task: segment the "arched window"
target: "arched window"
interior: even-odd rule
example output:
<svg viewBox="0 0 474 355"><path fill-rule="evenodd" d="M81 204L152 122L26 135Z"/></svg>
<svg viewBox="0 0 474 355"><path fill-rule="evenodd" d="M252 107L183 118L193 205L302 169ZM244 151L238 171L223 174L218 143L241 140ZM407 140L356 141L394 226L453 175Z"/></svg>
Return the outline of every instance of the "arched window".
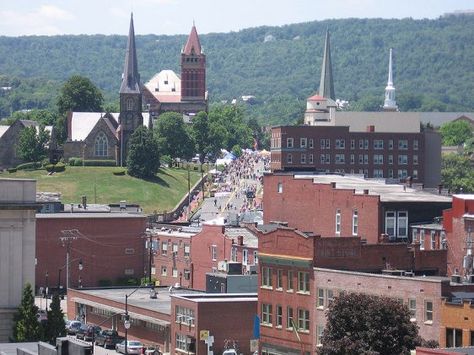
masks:
<svg viewBox="0 0 474 355"><path fill-rule="evenodd" d="M128 98L127 101L127 111L133 111L134 109L134 100L132 98Z"/></svg>
<svg viewBox="0 0 474 355"><path fill-rule="evenodd" d="M95 143L95 156L100 157L104 157L108 155L108 141L106 135L102 132L101 131L96 138Z"/></svg>

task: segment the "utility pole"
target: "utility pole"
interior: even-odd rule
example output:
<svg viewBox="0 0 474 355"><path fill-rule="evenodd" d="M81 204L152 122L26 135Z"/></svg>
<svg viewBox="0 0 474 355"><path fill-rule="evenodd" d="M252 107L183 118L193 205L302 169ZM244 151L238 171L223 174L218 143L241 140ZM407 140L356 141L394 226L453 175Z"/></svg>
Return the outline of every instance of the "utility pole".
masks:
<svg viewBox="0 0 474 355"><path fill-rule="evenodd" d="M72 229L74 230L61 230L61 234L62 236L58 239L61 241L63 246L66 246L66 293L69 286L69 277L70 249L72 241L77 239L80 234L78 230L76 229ZM60 276L60 271L59 274Z"/></svg>

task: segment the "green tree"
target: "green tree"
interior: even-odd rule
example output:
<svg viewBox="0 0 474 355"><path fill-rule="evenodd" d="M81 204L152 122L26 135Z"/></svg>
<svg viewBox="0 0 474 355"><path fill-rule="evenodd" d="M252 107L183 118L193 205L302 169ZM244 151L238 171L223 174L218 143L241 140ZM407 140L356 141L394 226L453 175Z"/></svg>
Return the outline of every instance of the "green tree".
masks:
<svg viewBox="0 0 474 355"><path fill-rule="evenodd" d="M419 344L418 327L410 321L409 309L395 298L383 297L361 294L351 293L343 294L333 300L327 311L327 321L322 340L322 347L319 352L320 355L362 355L410 354L410 350L415 348Z"/></svg>
<svg viewBox="0 0 474 355"><path fill-rule="evenodd" d="M161 154L168 155L174 160L177 158L191 159L194 154L194 146L189 132L186 128L181 114L174 112L166 112L159 116L158 123L155 128L155 133L157 137Z"/></svg>
<svg viewBox="0 0 474 355"><path fill-rule="evenodd" d="M468 140L473 137L472 128L469 122L462 120L454 120L456 121L447 122L441 125L439 131L441 135L442 139L442 144L445 146L455 146L460 145L464 143Z"/></svg>
<svg viewBox="0 0 474 355"><path fill-rule="evenodd" d="M195 147L195 151L199 154L200 158L200 164L204 163L205 156L210 152L211 143L210 138L209 124L207 114L204 112L199 112L193 119L192 123L191 132L191 136L194 142Z"/></svg>
<svg viewBox="0 0 474 355"><path fill-rule="evenodd" d="M40 126L38 133L33 125L29 127L25 127L20 133L19 138L16 149L19 157L23 160L27 162L36 162L41 160L47 156L47 144L49 140L49 133L44 128L44 126Z"/></svg>
<svg viewBox="0 0 474 355"><path fill-rule="evenodd" d="M38 309L34 302L34 297L31 284L27 283L23 290L21 304L14 318L13 335L13 342L30 342L39 341L42 336L42 329L37 317Z"/></svg>
<svg viewBox="0 0 474 355"><path fill-rule="evenodd" d="M68 111L93 112L101 111L103 103L103 96L100 90L88 78L78 75L74 75L67 80L65 84L61 87L57 101L58 112L63 115Z"/></svg>
<svg viewBox="0 0 474 355"><path fill-rule="evenodd" d="M60 303L60 298L58 293L54 293L52 297L52 301L50 305L50 309L47 311L47 320L45 330L45 340L54 345L57 337L66 336L66 330L64 318L64 314L61 308Z"/></svg>
<svg viewBox="0 0 474 355"><path fill-rule="evenodd" d="M155 176L160 166L160 161L159 159L160 153L157 141L154 136L152 131L144 126L140 126L135 131L130 138L128 145L127 169L129 175L141 178L149 178Z"/></svg>
<svg viewBox="0 0 474 355"><path fill-rule="evenodd" d="M442 156L442 160L441 173L443 185L452 191L450 192L474 192L474 170L472 166L470 158L468 156L453 153Z"/></svg>

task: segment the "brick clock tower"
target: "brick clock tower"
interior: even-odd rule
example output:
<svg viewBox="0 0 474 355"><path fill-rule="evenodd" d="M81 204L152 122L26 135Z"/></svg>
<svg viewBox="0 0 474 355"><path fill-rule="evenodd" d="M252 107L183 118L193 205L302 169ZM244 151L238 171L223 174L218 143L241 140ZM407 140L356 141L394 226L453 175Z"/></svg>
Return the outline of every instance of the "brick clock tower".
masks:
<svg viewBox="0 0 474 355"><path fill-rule="evenodd" d="M206 56L203 54L196 28L194 23L191 32L181 54L181 101L201 101L205 100L206 92Z"/></svg>
<svg viewBox="0 0 474 355"><path fill-rule="evenodd" d="M131 16L129 33L126 52L124 69L122 81L119 93L120 95L120 112L118 121L119 125L117 129L117 137L119 141L117 160L117 165L121 166L125 165L128 152L128 142L135 129L143 125L142 106L142 96L140 80L140 76L138 72L137 59L135 41L133 18L133 13Z"/></svg>

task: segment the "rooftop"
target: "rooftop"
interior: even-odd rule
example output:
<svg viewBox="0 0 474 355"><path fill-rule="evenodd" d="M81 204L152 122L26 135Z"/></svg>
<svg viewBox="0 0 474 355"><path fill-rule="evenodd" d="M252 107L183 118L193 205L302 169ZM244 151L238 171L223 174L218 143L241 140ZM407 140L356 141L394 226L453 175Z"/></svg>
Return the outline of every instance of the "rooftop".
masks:
<svg viewBox="0 0 474 355"><path fill-rule="evenodd" d="M249 229L245 228L230 228L226 227L224 233L226 237L230 238L237 239L237 237L242 236L243 238L243 242L244 246L252 248L258 248L258 237L252 232ZM237 243L237 240L234 241Z"/></svg>
<svg viewBox="0 0 474 355"><path fill-rule="evenodd" d="M257 302L257 293L245 293L241 294L237 293L225 293L217 294L202 293L198 294L173 294L172 297L177 298L189 300L193 301L197 303L205 303L228 302L246 302L253 301Z"/></svg>
<svg viewBox="0 0 474 355"><path fill-rule="evenodd" d="M452 198L447 196L439 195L412 188L399 184L387 184L385 180L373 179L366 179L362 177L354 175L319 175L308 173L293 173L295 179L313 179L314 184L326 184L335 183L336 189L345 189L354 190L354 194L364 194L364 190L368 190L368 195L375 196L380 196L380 202L431 202L452 203Z"/></svg>

